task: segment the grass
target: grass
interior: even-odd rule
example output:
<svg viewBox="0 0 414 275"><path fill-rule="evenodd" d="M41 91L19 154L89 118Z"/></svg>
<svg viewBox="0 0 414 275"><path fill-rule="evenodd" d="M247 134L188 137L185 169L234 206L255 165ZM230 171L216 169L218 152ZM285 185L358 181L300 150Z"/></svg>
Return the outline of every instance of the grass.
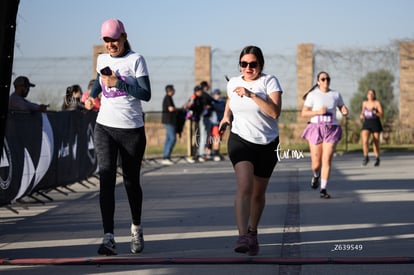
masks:
<svg viewBox="0 0 414 275"><path fill-rule="evenodd" d="M400 145L390 144L381 144L380 147L381 153L396 152L414 152L414 144L404 144ZM362 153L362 148L360 144L348 144L346 149L345 144L340 143L342 144L338 144L337 149L338 152L349 153ZM163 147L161 146L147 146L144 158L155 158L162 157ZM183 156L187 155L187 149L186 144L177 143L173 151L172 156ZM300 150L304 152L309 152L307 144L302 143L300 144L293 144L289 145L289 148L292 149ZM221 146L220 151L223 155L227 155L227 143L223 143ZM370 147L371 152L373 147ZM281 149L287 149L282 147Z"/></svg>

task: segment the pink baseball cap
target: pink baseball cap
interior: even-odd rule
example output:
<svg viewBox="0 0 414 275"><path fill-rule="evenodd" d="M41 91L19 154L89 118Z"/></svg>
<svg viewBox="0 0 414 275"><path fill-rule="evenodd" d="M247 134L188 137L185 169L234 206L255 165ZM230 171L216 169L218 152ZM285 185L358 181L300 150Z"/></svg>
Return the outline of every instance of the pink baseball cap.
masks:
<svg viewBox="0 0 414 275"><path fill-rule="evenodd" d="M109 19L103 23L101 29L101 38L108 37L114 39L118 39L121 35L122 33L126 33L124 27L123 23L120 20L116 19Z"/></svg>

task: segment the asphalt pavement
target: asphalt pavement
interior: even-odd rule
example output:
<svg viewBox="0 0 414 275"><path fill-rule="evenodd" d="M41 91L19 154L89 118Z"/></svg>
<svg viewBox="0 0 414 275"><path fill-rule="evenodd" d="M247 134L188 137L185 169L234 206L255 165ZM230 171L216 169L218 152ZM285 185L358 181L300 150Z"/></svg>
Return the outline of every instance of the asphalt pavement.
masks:
<svg viewBox="0 0 414 275"><path fill-rule="evenodd" d="M321 199L318 191L310 188L311 173L309 156L300 154L285 155L275 169L268 188L266 205L259 229L260 253L254 257L233 252L237 236L233 207L236 188L234 172L228 160L218 162L188 163L182 158L174 159L175 165L164 166L157 160L145 160L142 170L142 184L144 193L143 220L145 248L142 254L129 253L130 231L130 213L121 175L116 189L115 238L117 245L118 255L111 257L97 255L97 249L102 239L102 228L98 200L98 180L94 178L42 194L24 198L9 208L0 208L0 273L5 274L196 274L336 274L414 274L414 153L388 153L382 155L380 167L373 167L373 160L365 167L361 167L362 159L360 154L335 155L328 189L331 199Z"/></svg>

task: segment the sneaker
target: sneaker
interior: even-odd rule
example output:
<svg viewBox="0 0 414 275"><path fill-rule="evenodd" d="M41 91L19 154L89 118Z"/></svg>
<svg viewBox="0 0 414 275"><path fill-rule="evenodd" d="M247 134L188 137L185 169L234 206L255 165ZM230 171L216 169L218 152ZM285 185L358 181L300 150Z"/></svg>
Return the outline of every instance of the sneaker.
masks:
<svg viewBox="0 0 414 275"><path fill-rule="evenodd" d="M258 254L259 250L259 245L257 235L257 231L251 231L249 230L247 235L249 247L248 255L252 256L256 256Z"/></svg>
<svg viewBox="0 0 414 275"><path fill-rule="evenodd" d="M104 236L102 244L100 245L98 250L98 254L103 255L109 256L113 255L117 255L116 250L116 244L114 239L114 235L110 233L106 233Z"/></svg>
<svg viewBox="0 0 414 275"><path fill-rule="evenodd" d="M193 157L187 157L186 160L188 163L195 163L195 161Z"/></svg>
<svg viewBox="0 0 414 275"><path fill-rule="evenodd" d="M369 161L369 157L364 157L362 164L362 166L366 166L367 165Z"/></svg>
<svg viewBox="0 0 414 275"><path fill-rule="evenodd" d="M311 184L311 188L316 189L319 187L319 181L320 177L312 177Z"/></svg>
<svg viewBox="0 0 414 275"><path fill-rule="evenodd" d="M199 162L203 162L207 161L207 158L203 156L199 156L198 159Z"/></svg>
<svg viewBox="0 0 414 275"><path fill-rule="evenodd" d="M378 158L376 158L376 160L374 164L375 168L376 167L380 165L380 159Z"/></svg>
<svg viewBox="0 0 414 275"><path fill-rule="evenodd" d="M320 192L320 197L325 199L329 199L330 197L331 196L327 193L326 189L322 189Z"/></svg>
<svg viewBox="0 0 414 275"><path fill-rule="evenodd" d="M247 253L249 250L249 239L247 235L242 235L244 236L239 236L238 241L237 239L236 247L234 249L235 252L240 253Z"/></svg>
<svg viewBox="0 0 414 275"><path fill-rule="evenodd" d="M132 237L131 244L131 252L134 253L138 253L142 252L144 248L144 244L143 231L141 227L137 228L139 229L133 230L131 227L131 233Z"/></svg>
<svg viewBox="0 0 414 275"><path fill-rule="evenodd" d="M221 161L222 160L220 156L219 155L215 155L213 159L215 162Z"/></svg>
<svg viewBox="0 0 414 275"><path fill-rule="evenodd" d="M161 159L161 164L164 165L172 165L175 163L173 162L169 159L163 159L162 161Z"/></svg>

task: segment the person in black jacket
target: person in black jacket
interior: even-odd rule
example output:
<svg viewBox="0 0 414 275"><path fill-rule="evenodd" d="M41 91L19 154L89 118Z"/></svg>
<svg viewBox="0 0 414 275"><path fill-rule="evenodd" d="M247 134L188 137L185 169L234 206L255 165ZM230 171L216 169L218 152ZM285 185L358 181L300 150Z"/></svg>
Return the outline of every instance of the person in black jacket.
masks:
<svg viewBox="0 0 414 275"><path fill-rule="evenodd" d="M166 94L163 100L162 107L162 122L166 131L166 135L165 140L163 152L163 159L161 163L165 165L170 165L174 163L171 160L171 154L175 145L176 141L176 122L177 118L175 105L173 99L173 95L175 94L175 90L173 85L170 84L165 87Z"/></svg>

